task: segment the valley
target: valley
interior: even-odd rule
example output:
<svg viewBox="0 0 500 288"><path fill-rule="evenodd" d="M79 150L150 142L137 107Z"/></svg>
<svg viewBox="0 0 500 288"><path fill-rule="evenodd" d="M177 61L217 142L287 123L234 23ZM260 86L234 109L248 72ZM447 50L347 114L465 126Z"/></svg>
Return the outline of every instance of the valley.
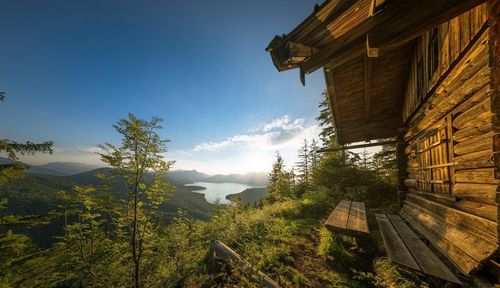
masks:
<svg viewBox="0 0 500 288"><path fill-rule="evenodd" d="M39 166L17 163L28 167L24 178L12 181L0 187L0 194L8 201L8 205L0 211L0 215L13 215L21 217L35 217L39 219L38 224L32 227L21 227L11 226L7 227L15 232L28 234L38 246L47 247L54 242L54 238L63 234L63 220L61 214L61 206L63 202L60 191L71 192L75 185L99 185L101 181L96 177L96 173L111 174L111 168L97 168L91 165L67 162L55 162ZM228 205L241 194L243 199L259 199L267 194L259 191L266 188L258 188L254 191L255 186L248 184L220 182L224 179L228 181L238 181L250 183L257 183L265 186L265 173L253 173L246 175L233 174L229 175L217 175L213 176L193 170L173 170L167 174L167 180L175 191L170 198L161 205L160 210L167 224L177 215L179 210L183 211L187 217L200 220L208 220L214 208L218 205ZM111 188L116 198L124 198L124 187L119 183L114 183ZM0 165L11 165L17 162L0 157ZM147 178L146 182L152 180Z"/></svg>

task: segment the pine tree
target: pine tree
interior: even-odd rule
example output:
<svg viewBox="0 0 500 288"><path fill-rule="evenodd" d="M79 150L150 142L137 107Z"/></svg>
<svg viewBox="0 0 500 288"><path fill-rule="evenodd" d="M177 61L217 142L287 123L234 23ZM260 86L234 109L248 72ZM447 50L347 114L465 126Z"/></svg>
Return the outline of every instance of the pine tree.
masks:
<svg viewBox="0 0 500 288"><path fill-rule="evenodd" d="M396 182L397 161L396 163L396 152L395 145L391 144L385 144L387 145L382 145L382 149L373 155L373 166L382 176L387 177ZM383 139L379 141L384 141Z"/></svg>
<svg viewBox="0 0 500 288"><path fill-rule="evenodd" d="M285 171L284 163L283 159L278 151L276 154L276 160L272 166L272 171L268 175L269 182L268 185L268 190L270 194L272 200L278 200L287 197L292 197L292 191L290 183L291 181L291 174Z"/></svg>
<svg viewBox="0 0 500 288"><path fill-rule="evenodd" d="M363 150L360 154L362 155L360 155L362 167L365 169L367 169L371 168L371 159L370 161L371 156L369 152L365 149L367 148L363 148Z"/></svg>
<svg viewBox="0 0 500 288"><path fill-rule="evenodd" d="M298 174L299 184L300 188L298 190L300 191L297 191L299 195L302 194L308 189L309 185L309 181L310 175L309 171L310 167L310 159L309 148L308 143L306 139L304 139L304 143L302 147L298 150L298 157L299 161L296 164Z"/></svg>
<svg viewBox="0 0 500 288"><path fill-rule="evenodd" d="M316 119L319 123L321 130L320 135L319 133L321 143L323 148L328 148L332 147L337 146L336 143L335 130L333 118L331 113L329 99L326 91L322 93L324 98L319 105L320 113Z"/></svg>
<svg viewBox="0 0 500 288"><path fill-rule="evenodd" d="M315 139L313 138L309 147L310 171L313 171L316 167L318 163L319 159L318 150L319 148Z"/></svg>

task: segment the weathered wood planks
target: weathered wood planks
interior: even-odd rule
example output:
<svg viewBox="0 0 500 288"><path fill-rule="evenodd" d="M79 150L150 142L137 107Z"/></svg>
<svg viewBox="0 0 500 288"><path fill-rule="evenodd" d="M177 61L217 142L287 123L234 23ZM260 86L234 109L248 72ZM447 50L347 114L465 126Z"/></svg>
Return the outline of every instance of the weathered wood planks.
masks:
<svg viewBox="0 0 500 288"><path fill-rule="evenodd" d="M325 227L330 228L347 229L347 223L349 216L350 207L351 201L342 200L336 207L325 222Z"/></svg>
<svg viewBox="0 0 500 288"><path fill-rule="evenodd" d="M347 224L347 229L355 231L357 231L365 233L369 233L368 225L367 221L367 217L365 208L365 204L361 202L357 202L353 201L351 204L349 216Z"/></svg>
<svg viewBox="0 0 500 288"><path fill-rule="evenodd" d="M409 194L409 199L401 209L400 213L411 226L427 239L434 247L442 252L463 274L468 275L474 269L478 267L480 262L487 258L495 252L497 248L496 225L494 221L489 220L460 211L426 199Z"/></svg>
<svg viewBox="0 0 500 288"><path fill-rule="evenodd" d="M324 225L332 231L354 232L369 233L369 230L367 220L366 211L364 203L360 202L345 200L341 200L325 222Z"/></svg>
<svg viewBox="0 0 500 288"><path fill-rule="evenodd" d="M408 226L399 216L395 215L376 214L376 218L380 228L388 256L391 261L439 278L456 283L463 284L455 275L422 241Z"/></svg>
<svg viewBox="0 0 500 288"><path fill-rule="evenodd" d="M385 247L390 261L392 261L408 267L412 268L416 270L420 270L420 269L416 261L413 257L401 238L399 236L397 232L394 228L389 219L385 214L376 214L376 219L380 228L382 235Z"/></svg>

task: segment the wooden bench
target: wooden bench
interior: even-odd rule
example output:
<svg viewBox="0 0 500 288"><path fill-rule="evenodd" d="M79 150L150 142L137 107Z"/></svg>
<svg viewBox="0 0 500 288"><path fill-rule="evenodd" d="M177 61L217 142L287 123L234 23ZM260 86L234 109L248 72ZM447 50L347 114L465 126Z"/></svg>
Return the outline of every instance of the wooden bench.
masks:
<svg viewBox="0 0 500 288"><path fill-rule="evenodd" d="M458 284L463 284L456 276L429 248L398 215L376 214L376 219L380 228L384 244L390 261L394 262L418 271Z"/></svg>
<svg viewBox="0 0 500 288"><path fill-rule="evenodd" d="M346 200L342 200L336 207L330 215L324 224L330 231L334 232L357 233L369 233L366 213L365 206L363 202L358 202Z"/></svg>
<svg viewBox="0 0 500 288"><path fill-rule="evenodd" d="M245 260L237 253L232 249L220 241L216 240L214 243L213 248L214 272L219 274L220 270L220 263L224 263L230 261L234 264L239 266L242 271L247 272L253 275L258 279L260 283L260 287L273 288L280 288L280 286L263 272L252 267L250 263Z"/></svg>

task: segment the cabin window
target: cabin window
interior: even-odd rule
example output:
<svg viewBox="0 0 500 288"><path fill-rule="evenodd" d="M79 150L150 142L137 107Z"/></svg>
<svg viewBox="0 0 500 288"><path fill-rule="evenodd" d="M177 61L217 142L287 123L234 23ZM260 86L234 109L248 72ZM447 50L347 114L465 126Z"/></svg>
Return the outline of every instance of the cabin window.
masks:
<svg viewBox="0 0 500 288"><path fill-rule="evenodd" d="M433 77L439 66L439 30L438 28L434 28L431 32L429 45L428 50L428 61L429 59L428 68L428 80L431 81Z"/></svg>
<svg viewBox="0 0 500 288"><path fill-rule="evenodd" d="M419 191L423 192L439 194L443 196L451 196L452 180L452 165L453 167L450 151L451 149L449 141L451 138L449 126L447 123L449 120L445 118L439 128L431 129L419 138L416 143L416 152L419 169L417 187Z"/></svg>
<svg viewBox="0 0 500 288"><path fill-rule="evenodd" d="M417 91L418 99L423 99L426 93L425 85L424 72L423 58L422 57L418 60L417 65Z"/></svg>

